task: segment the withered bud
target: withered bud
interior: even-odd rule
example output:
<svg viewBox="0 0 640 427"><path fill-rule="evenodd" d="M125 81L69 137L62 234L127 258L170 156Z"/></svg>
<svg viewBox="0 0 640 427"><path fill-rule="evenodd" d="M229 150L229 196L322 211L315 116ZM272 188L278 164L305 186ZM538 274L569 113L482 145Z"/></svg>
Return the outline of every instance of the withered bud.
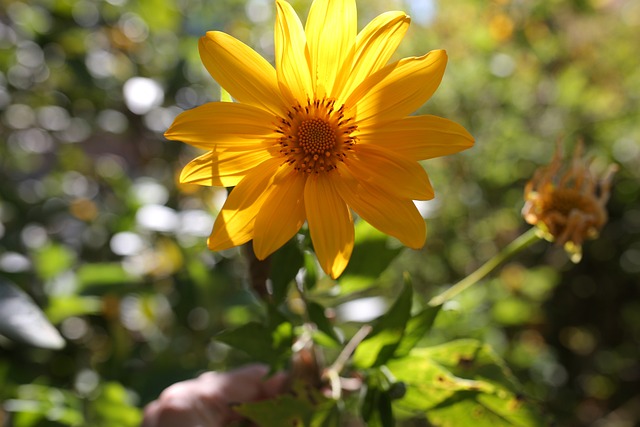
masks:
<svg viewBox="0 0 640 427"><path fill-rule="evenodd" d="M525 204L521 213L528 223L538 227L544 238L557 244L562 245L574 263L579 262L582 256L582 245L585 240L596 238L608 219L605 207L610 195L612 177L619 168L614 164L610 165L602 178L598 180L590 170L590 161L583 157L583 144L580 140L576 145L572 159L565 166L562 151L562 144L559 140L551 163L536 170L532 179L526 184L524 192Z"/></svg>

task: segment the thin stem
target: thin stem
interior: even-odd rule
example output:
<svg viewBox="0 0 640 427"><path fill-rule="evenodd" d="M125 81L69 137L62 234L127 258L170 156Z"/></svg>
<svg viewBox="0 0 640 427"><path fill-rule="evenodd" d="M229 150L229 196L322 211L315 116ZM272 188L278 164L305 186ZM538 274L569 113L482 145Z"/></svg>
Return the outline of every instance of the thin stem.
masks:
<svg viewBox="0 0 640 427"><path fill-rule="evenodd" d="M429 305L434 306L440 305L456 296L460 293L478 282L506 261L523 250L541 239L537 232L536 228L532 227L509 244L500 252L490 259L475 271L442 293L434 297L429 301Z"/></svg>
<svg viewBox="0 0 640 427"><path fill-rule="evenodd" d="M329 379L331 387L331 394L333 399L337 401L341 399L342 391L342 387L339 374L337 371L329 369L326 373L326 375Z"/></svg>
<svg viewBox="0 0 640 427"><path fill-rule="evenodd" d="M334 362L329 369L337 372L341 373L350 357L357 347L366 337L370 333L373 328L369 325L365 325L360 328L347 344Z"/></svg>
<svg viewBox="0 0 640 427"><path fill-rule="evenodd" d="M358 346L366 337L370 333L373 328L369 325L365 325L360 328L343 349L337 358L331 366L324 371L323 376L325 379L329 379L331 385L332 397L336 400L340 400L342 389L340 378L340 374L351 356Z"/></svg>

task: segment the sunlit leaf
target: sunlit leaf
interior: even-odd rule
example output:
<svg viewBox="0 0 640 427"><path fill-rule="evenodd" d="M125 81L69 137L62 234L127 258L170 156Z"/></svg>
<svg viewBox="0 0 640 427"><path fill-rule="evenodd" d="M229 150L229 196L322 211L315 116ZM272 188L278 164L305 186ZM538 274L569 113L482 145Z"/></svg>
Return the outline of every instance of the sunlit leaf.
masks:
<svg viewBox="0 0 640 427"><path fill-rule="evenodd" d="M91 425L98 427L109 427L113 426L130 427L138 427L142 420L142 414L140 409L134 406L130 395L124 387L119 382L108 382L101 387L98 395L92 403Z"/></svg>
<svg viewBox="0 0 640 427"><path fill-rule="evenodd" d="M532 426L545 425L543 416L535 405L522 395L516 380L504 363L487 345L475 340L458 340L435 347L414 349L407 357L390 361L387 366L397 379L406 383L407 387L406 395L395 404L398 409L409 414L425 414L431 422L438 426L458 426L463 425L486 426Z"/></svg>
<svg viewBox="0 0 640 427"><path fill-rule="evenodd" d="M85 420L80 399L72 392L63 389L42 385L30 384L18 387L16 399L6 401L3 406L9 412L14 413L13 422L14 427L25 427L38 426L44 420L51 425L54 421L56 425L73 426L82 426Z"/></svg>
<svg viewBox="0 0 640 427"><path fill-rule="evenodd" d="M13 418L13 422L16 427L31 427L35 426L44 418L44 414L40 411L28 412L23 411L15 414Z"/></svg>
<svg viewBox="0 0 640 427"><path fill-rule="evenodd" d="M394 357L398 358L407 355L411 350L426 334L430 330L441 307L442 306L437 306L433 307L429 306L410 318L406 326L402 339L395 352Z"/></svg>
<svg viewBox="0 0 640 427"><path fill-rule="evenodd" d="M140 282L140 278L132 275L125 270L120 263L95 263L93 264L84 264L77 269L77 278L79 286L84 289L94 287L101 287L111 285L122 285Z"/></svg>
<svg viewBox="0 0 640 427"><path fill-rule="evenodd" d="M50 298L46 313L49 319L55 324L56 324L69 317L101 313L103 306L101 298L71 295L72 296L58 296Z"/></svg>
<svg viewBox="0 0 640 427"><path fill-rule="evenodd" d="M48 280L69 269L74 263L76 258L74 252L62 245L58 244L49 244L37 250L34 254L34 260L36 271L42 280Z"/></svg>

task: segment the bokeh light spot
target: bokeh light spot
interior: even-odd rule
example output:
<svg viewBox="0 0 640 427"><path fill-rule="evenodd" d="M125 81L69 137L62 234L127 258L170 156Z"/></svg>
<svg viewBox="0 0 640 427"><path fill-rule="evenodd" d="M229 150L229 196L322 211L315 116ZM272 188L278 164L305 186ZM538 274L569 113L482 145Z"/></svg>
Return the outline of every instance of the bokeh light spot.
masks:
<svg viewBox="0 0 640 427"><path fill-rule="evenodd" d="M166 206L150 204L140 208L136 214L136 221L139 226L145 229L161 232L171 232L175 230L179 224L179 220L178 216L174 210Z"/></svg>
<svg viewBox="0 0 640 427"><path fill-rule="evenodd" d="M265 0L250 0L245 7L246 13L248 17L252 22L257 23L262 23L270 20L272 13L272 3Z"/></svg>
<svg viewBox="0 0 640 427"><path fill-rule="evenodd" d="M126 131L128 127L128 121L126 116L120 112L116 110L110 109L105 109L98 114L97 119L98 126L105 131L110 132L116 134L120 134Z"/></svg>
<svg viewBox="0 0 640 427"><path fill-rule="evenodd" d="M125 102L130 111L136 114L142 115L148 113L151 109L160 105L164 99L164 92L161 86L155 81L151 79L142 77L133 77L125 82L123 89Z"/></svg>
<svg viewBox="0 0 640 427"><path fill-rule="evenodd" d="M114 254L122 256L129 256L134 255L142 251L145 246L145 242L138 234L131 232L118 232L110 239L110 248Z"/></svg>

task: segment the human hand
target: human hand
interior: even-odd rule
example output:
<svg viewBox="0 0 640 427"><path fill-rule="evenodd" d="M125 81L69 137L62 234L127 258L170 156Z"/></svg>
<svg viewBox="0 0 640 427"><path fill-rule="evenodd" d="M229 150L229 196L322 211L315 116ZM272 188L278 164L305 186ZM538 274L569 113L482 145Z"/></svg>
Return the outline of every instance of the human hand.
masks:
<svg viewBox="0 0 640 427"><path fill-rule="evenodd" d="M241 368L224 373L214 372L207 372L194 379L176 383L164 390L158 399L148 404L145 409L142 427L223 427L236 420L242 418L232 410L232 405L242 403L262 400L274 397L283 391L287 377L283 372L266 379L268 367L257 364L252 364Z"/></svg>

